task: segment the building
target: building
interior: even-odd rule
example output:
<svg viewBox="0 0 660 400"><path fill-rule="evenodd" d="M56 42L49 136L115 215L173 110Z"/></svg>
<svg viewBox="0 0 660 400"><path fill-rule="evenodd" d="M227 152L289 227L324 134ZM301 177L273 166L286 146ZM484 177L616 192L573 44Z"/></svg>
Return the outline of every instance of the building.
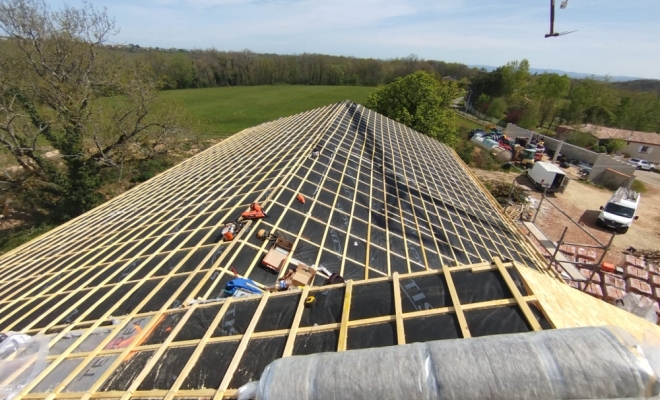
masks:
<svg viewBox="0 0 660 400"><path fill-rule="evenodd" d="M625 140L627 144L625 148L619 151L618 154L627 154L631 157L647 160L654 163L660 163L660 134L649 132L644 132L605 127L591 124L585 124L574 126L562 125L557 130L558 135L565 135L574 132L583 132L591 135L601 141L613 139L620 139Z"/></svg>
<svg viewBox="0 0 660 400"><path fill-rule="evenodd" d="M22 398L144 398L193 399L235 397L240 385L259 378L265 366L278 357L396 345L408 343L605 324L624 326L639 334L659 327L566 286L538 252L449 147L357 104L342 102L249 128L79 217L0 257L0 331L12 330L44 335L50 349L44 367L18 396ZM288 268L303 265L322 267L342 275L348 282L322 287L325 279L318 274L311 287L242 298L220 298L226 283L237 274L271 287ZM271 245L254 237L261 228L292 240L293 248L280 275L262 267L261 261ZM222 240L223 225L234 220L257 200L269 217L248 222L231 242ZM304 306L313 295L314 306Z"/></svg>

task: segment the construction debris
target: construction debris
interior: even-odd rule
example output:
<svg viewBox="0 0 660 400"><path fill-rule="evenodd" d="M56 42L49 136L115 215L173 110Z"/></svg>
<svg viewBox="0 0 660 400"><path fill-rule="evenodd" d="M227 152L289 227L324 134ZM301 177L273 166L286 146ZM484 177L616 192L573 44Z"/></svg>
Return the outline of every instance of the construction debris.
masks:
<svg viewBox="0 0 660 400"><path fill-rule="evenodd" d="M628 249L628 250L631 255L640 259L651 262L656 263L660 263L660 250L648 249L642 249L638 250L632 247ZM626 260L628 260L628 256L626 256Z"/></svg>

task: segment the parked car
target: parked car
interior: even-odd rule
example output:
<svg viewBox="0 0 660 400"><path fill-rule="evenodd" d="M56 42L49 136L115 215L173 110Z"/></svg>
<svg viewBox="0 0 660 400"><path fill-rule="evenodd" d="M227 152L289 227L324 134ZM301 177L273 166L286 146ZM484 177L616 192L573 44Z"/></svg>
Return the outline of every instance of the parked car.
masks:
<svg viewBox="0 0 660 400"><path fill-rule="evenodd" d="M649 162L649 161L636 158L630 158L632 159L628 160L628 164L633 165L639 170L641 169L642 170L653 171L656 169L656 165L652 163Z"/></svg>

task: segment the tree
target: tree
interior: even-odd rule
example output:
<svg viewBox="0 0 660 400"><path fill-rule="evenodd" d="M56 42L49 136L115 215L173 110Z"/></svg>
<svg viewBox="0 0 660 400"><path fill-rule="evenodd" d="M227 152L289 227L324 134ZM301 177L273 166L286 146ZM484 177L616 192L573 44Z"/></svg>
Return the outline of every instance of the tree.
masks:
<svg viewBox="0 0 660 400"><path fill-rule="evenodd" d="M420 132L436 138L446 144L453 145L458 140L457 129L453 122L453 114L449 107L454 99L460 96L460 92L455 83L451 82L441 82L428 73L420 71L398 79L392 83L378 89L367 98L366 106L382 114L406 125Z"/></svg>
<svg viewBox="0 0 660 400"><path fill-rule="evenodd" d="M561 76L557 74L541 74L536 80L535 84L536 96L539 100L540 110L540 125L543 126L548 118L554 117L555 113L555 107L558 101L566 96L570 88L570 78L566 75Z"/></svg>
<svg viewBox="0 0 660 400"><path fill-rule="evenodd" d="M187 131L175 125L178 114L163 104L156 113L156 93L161 84L148 78L144 64L120 59L98 48L116 32L114 20L87 3L80 9L65 7L60 11L53 11L41 0L0 0L0 29L9 37L0 50L0 151L9 153L20 168L5 171L3 179L13 197L36 214L60 221L79 215L93 207L102 199L99 189L103 181L102 172L112 168L121 176L124 164L133 160L151 158L176 146L187 137Z"/></svg>
<svg viewBox="0 0 660 400"><path fill-rule="evenodd" d="M534 101L530 101L525 107L522 112L522 116L518 122L519 126L526 129L534 129L538 126L539 118L539 104Z"/></svg>
<svg viewBox="0 0 660 400"><path fill-rule="evenodd" d="M616 127L624 129L643 131L650 132L657 131L660 126L660 101L655 93L630 93L623 96L614 111L613 120Z"/></svg>
<svg viewBox="0 0 660 400"><path fill-rule="evenodd" d="M567 97L568 101L561 112L562 118L570 124L582 123L605 124L609 123L613 114L612 110L614 110L618 102L617 94L607 81L589 78L573 83Z"/></svg>
<svg viewBox="0 0 660 400"><path fill-rule="evenodd" d="M507 105L504 99L500 98L495 98L490 104L486 112L486 115L493 118L501 119L508 106Z"/></svg>
<svg viewBox="0 0 660 400"><path fill-rule="evenodd" d="M611 139L607 141L606 141L604 145L606 149L608 154L614 154L620 150L624 149L627 145L626 141L622 139Z"/></svg>
<svg viewBox="0 0 660 400"><path fill-rule="evenodd" d="M508 97L526 97L529 92L530 75L529 71L530 65L528 60L524 59L521 62L515 61L507 63L504 67L501 67L501 74L504 85L504 95Z"/></svg>

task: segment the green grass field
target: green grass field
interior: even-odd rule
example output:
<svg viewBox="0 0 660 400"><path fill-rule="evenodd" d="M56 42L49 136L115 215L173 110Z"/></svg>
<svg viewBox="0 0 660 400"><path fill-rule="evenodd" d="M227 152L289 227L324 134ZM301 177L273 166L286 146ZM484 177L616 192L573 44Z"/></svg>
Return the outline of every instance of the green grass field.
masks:
<svg viewBox="0 0 660 400"><path fill-rule="evenodd" d="M484 125L479 124L471 120L465 118L459 115L455 116L454 121L462 132L464 131L467 132L473 129L484 129Z"/></svg>
<svg viewBox="0 0 660 400"><path fill-rule="evenodd" d="M244 86L240 87L229 87L164 91L162 97L182 102L191 114L207 126L209 136L216 137L225 137L255 125L309 110L340 101L349 100L363 104L370 93L374 91L375 87L341 86Z"/></svg>

